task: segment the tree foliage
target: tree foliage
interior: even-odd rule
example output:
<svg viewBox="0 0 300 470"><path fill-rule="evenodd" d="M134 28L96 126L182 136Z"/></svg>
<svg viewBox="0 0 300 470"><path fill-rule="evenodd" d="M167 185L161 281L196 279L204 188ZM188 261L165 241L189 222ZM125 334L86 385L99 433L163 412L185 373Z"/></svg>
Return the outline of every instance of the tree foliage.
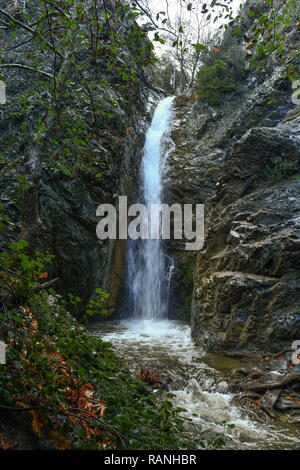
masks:
<svg viewBox="0 0 300 470"><path fill-rule="evenodd" d="M165 0L157 16L155 26L157 28L156 39L159 38L159 30L161 35L173 48L173 54L176 59L176 63L180 66L179 74L181 82L180 88L181 93L186 86L193 88L195 73L201 64L203 56L202 52L208 50L213 31L219 30L237 39L244 49L243 57L248 63L249 68L256 68L260 71L266 71L273 60L282 64L284 69L284 76L288 76L294 82L299 76L299 71L297 67L297 59L299 52L296 45L297 41L296 32L299 25L299 6L296 0L242 0L237 13L233 0L226 0L222 1L214 0L207 2L200 0L187 1L181 0L177 15L173 18L169 11L169 2Z"/></svg>
<svg viewBox="0 0 300 470"><path fill-rule="evenodd" d="M157 397L150 393L141 381L131 378L128 371L117 360L111 350L111 345L92 336L68 314L60 297L51 289L52 298L44 294L46 273L45 266L51 262L51 256L38 253L32 259L24 252L25 242L10 244L9 250L0 253L0 300L0 325L1 337L7 345L7 365L1 365L0 376L0 393L1 411L25 415L24 423L31 427L33 434L60 450L73 449L168 449L193 448L196 444L185 429L185 421L181 415L182 410L174 409L169 396ZM0 435L0 445L9 448L17 444Z"/></svg>
<svg viewBox="0 0 300 470"><path fill-rule="evenodd" d="M28 0L24 11L17 3L0 9L0 17L4 26L14 39L15 44L8 49L6 43L0 48L2 70L17 68L21 71L35 73L35 87L23 94L23 108L30 110L33 97L37 96L44 110L44 119L42 113L37 121L35 131L42 145L47 142L47 157L69 173L74 165L92 169L89 152L90 131L102 128L104 120L114 118L98 98L99 92L105 94L111 84L118 88L120 101L128 99L128 91L136 82L141 64L151 61L153 47L136 21L140 13L127 4L116 2L69 0L58 2L54 0ZM25 43L29 45L26 49L26 61L17 64L12 61L15 51ZM84 105L87 119L83 120L81 114Z"/></svg>
<svg viewBox="0 0 300 470"><path fill-rule="evenodd" d="M17 3L8 3L5 8L0 8L0 18L7 35L11 35L12 47L5 43L1 48L1 68L5 71L16 68L31 77L32 87L21 95L22 107L24 111L23 132L32 134L28 158L25 165L24 178L28 186L24 186L22 208L22 225L21 238L29 242L28 251L34 253L41 224L39 216L38 199L38 190L43 163L63 171L68 177L80 169L101 177L101 161L90 152L90 140L95 135L99 140L108 120L112 128L118 124L114 111L121 103L123 108L135 93L139 83L138 76L142 74L141 65L150 63L153 58L152 52L153 46L147 38L146 33L137 22L140 13L136 8L127 3L97 0L64 0L60 2L56 0L28 0L24 9ZM38 101L39 114L34 123L31 118L32 105ZM17 63L14 57L20 47L26 59ZM126 129L120 129L124 134Z"/></svg>
<svg viewBox="0 0 300 470"><path fill-rule="evenodd" d="M285 68L285 73L292 81L296 80L299 72L295 66L295 62L294 58L299 53L294 45L287 38L288 33L292 31L297 25L299 9L296 0L248 0L241 4L238 14L234 16L232 5L233 0L227 0L220 2L213 0L207 7L204 12L209 20L214 16L213 22L222 21L220 28L230 32L234 36L241 38L244 42L246 49L245 57L249 64L250 68L256 66L259 71L263 71L270 58L270 55L277 54L277 61L281 61Z"/></svg>
<svg viewBox="0 0 300 470"><path fill-rule="evenodd" d="M219 59L215 59L212 65L201 68L197 75L196 80L196 92L200 99L212 105L220 103L222 94L234 90L235 86L234 82L228 75L228 65L223 60Z"/></svg>

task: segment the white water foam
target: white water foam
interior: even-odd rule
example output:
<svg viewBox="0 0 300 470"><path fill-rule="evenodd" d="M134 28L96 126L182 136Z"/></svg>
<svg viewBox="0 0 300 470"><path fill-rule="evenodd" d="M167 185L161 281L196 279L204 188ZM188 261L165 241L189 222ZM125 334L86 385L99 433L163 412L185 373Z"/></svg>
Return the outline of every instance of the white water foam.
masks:
<svg viewBox="0 0 300 470"><path fill-rule="evenodd" d="M153 372L166 370L172 377L181 379L185 374L186 384L181 390L170 390L174 395L173 401L175 406L186 409L185 415L192 420L201 431L206 430L212 434L221 433L227 437L226 448L251 449L280 449L300 447L300 439L294 434L289 434L289 430L263 422L258 422L255 416L251 417L247 412L231 403L233 396L229 391L225 381L216 370L205 364L205 352L192 344L189 325L182 322L165 320L158 321L152 320L126 320L118 323L111 324L101 337L105 341L112 343L116 352L130 365L134 364L137 373L139 365L144 365ZM222 422L235 425L231 428Z"/></svg>
<svg viewBox="0 0 300 470"><path fill-rule="evenodd" d="M127 280L129 295L127 306L129 316L134 318L153 319L167 318L168 313L168 304L170 284L170 277L172 270L172 260L164 254L161 237L157 239L151 239L146 240L130 240L128 244L127 259ZM169 125L174 97L168 97L160 102L156 108L152 122L147 133L141 168L139 202L145 204L150 215L151 211L151 204L161 204L162 184L162 176L163 167L171 148L167 143L171 141L169 131ZM160 227L157 227L157 233L161 232ZM149 234L151 229L151 225L149 220Z"/></svg>

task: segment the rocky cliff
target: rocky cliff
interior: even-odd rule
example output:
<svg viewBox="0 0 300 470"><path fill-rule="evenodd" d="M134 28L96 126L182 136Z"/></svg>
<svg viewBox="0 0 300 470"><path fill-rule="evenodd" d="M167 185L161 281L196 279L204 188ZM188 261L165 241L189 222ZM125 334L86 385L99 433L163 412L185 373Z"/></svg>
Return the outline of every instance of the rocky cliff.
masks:
<svg viewBox="0 0 300 470"><path fill-rule="evenodd" d="M300 221L299 138L300 122L297 107L292 101L293 90L288 79L282 77L282 69L278 65L270 75L261 76L249 73L237 91L226 95L221 105L212 107L198 102L193 103L186 97L177 97L175 104L172 137L177 147L169 158L165 176L168 187L166 194L167 202L205 203L205 246L199 253L187 253L179 242L172 242L169 249L175 261L173 313L177 317L187 306L185 297L193 291L189 309L191 316L193 338L197 344L212 350L226 349L231 350L249 349L276 350L283 346L291 346L292 341L300 338L300 278L299 267Z"/></svg>
<svg viewBox="0 0 300 470"><path fill-rule="evenodd" d="M117 208L119 196L126 195L130 198L137 186L139 167L146 127L151 117L151 104L158 100L159 96L143 85L136 101L130 105L126 112L120 107L115 115L119 121L119 128L114 131L109 127L100 139L95 136L91 141L91 149L96 153L101 165L103 173L100 179L82 171L71 178L67 178L57 172L44 171L40 195L40 202L43 227L41 239L44 247L56 256L50 272L52 276L58 276L61 280L61 292L77 293L84 301L88 301L99 286L109 292L108 307L110 313L114 312L123 277L126 242L122 240L99 240L96 235L96 226L99 219L96 216L96 209L100 204L109 203Z"/></svg>
<svg viewBox="0 0 300 470"><path fill-rule="evenodd" d="M74 308L75 314L79 312L99 287L109 291L109 311L114 309L123 273L125 245L122 241L99 240L96 235L96 209L99 204L108 203L116 205L119 195L130 196L137 185L139 166L147 124L150 119L153 106L159 99L159 93L152 88L144 77L141 64L132 65L131 72L137 78L126 87L117 67L108 69L109 61L114 59L109 54L114 45L115 35L122 44L122 59L117 58L121 64L135 62L136 45L130 35L134 25L133 19L123 19L121 27L117 19L123 14L116 8L115 1L98 4L98 16L107 15L108 30L103 25L99 41L101 48L98 63L93 59L89 61L91 53L85 44L79 46L74 61L78 71L80 66L85 73L67 71L72 97L64 96L61 103L62 112L74 118L75 123L67 136L54 129L44 149L44 159L39 187L39 215L42 223L37 247L43 251L47 250L54 255L54 264L47 266L48 278L59 277L54 289L61 294L71 293L81 298L83 302L78 309ZM0 157L2 169L0 173L1 204L10 220L7 231L1 234L1 246L18 239L20 235L22 193L26 187L24 176L24 165L27 160L35 130L42 121L47 112L45 104L51 95L38 73L12 66L2 69L7 91L7 103L1 106L0 123ZM17 36L12 34L12 25L18 27L11 18L1 14L0 39L4 64L22 63L33 58L46 73L55 72L56 63L52 64L47 54L32 43L30 31L21 27L17 29ZM99 111L93 121L84 88L85 83L91 84L92 108ZM88 153L82 165L76 153L85 144L84 137L88 142ZM82 31L88 30L87 2L80 16L83 20ZM26 9L33 19L39 15L41 6L37 4L36 9L30 4ZM8 9L7 14L16 16L16 21L29 22L19 14ZM50 18L53 25L58 19L55 11ZM147 42L146 37L141 46L146 50Z"/></svg>

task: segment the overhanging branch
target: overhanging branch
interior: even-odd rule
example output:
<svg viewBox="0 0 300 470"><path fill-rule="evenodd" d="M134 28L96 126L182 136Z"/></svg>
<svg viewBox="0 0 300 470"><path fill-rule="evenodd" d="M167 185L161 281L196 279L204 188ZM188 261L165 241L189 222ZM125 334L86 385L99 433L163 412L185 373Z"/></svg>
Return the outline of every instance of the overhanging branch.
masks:
<svg viewBox="0 0 300 470"><path fill-rule="evenodd" d="M37 69L33 67L27 66L22 64L12 63L5 64L1 63L0 66L2 68L17 68L27 70L41 74L46 76L49 78L54 78L53 75L47 72L40 69Z"/></svg>
<svg viewBox="0 0 300 470"><path fill-rule="evenodd" d="M29 32L35 36L39 33L32 28L24 23L23 23L12 16L4 10L2 9L0 9L0 14L1 14L8 19L14 23L12 24L16 24L22 28ZM52 44L47 41L45 41L45 44L56 54L62 59L64 59L63 58L62 54L53 47Z"/></svg>

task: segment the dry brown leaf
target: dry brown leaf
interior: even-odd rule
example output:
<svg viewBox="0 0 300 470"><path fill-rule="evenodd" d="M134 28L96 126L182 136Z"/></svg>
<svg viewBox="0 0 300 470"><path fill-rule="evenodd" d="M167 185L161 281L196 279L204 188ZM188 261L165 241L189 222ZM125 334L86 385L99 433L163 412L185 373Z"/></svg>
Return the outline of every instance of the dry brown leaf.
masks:
<svg viewBox="0 0 300 470"><path fill-rule="evenodd" d="M38 437L42 438L43 436L42 430L41 429L43 425L40 421L36 412L34 411L29 411L29 412L32 417L32 427L33 431Z"/></svg>
<svg viewBox="0 0 300 470"><path fill-rule="evenodd" d="M286 400L293 401L294 401L292 397L290 396L286 396L284 397Z"/></svg>
<svg viewBox="0 0 300 470"><path fill-rule="evenodd" d="M53 431L50 435L52 440L56 445L59 450L67 450L71 449L70 443L68 441L65 437L58 432Z"/></svg>
<svg viewBox="0 0 300 470"><path fill-rule="evenodd" d="M15 447L16 444L12 444L8 442L8 440L4 438L2 434L0 432L0 449L4 450L8 450L10 448Z"/></svg>

